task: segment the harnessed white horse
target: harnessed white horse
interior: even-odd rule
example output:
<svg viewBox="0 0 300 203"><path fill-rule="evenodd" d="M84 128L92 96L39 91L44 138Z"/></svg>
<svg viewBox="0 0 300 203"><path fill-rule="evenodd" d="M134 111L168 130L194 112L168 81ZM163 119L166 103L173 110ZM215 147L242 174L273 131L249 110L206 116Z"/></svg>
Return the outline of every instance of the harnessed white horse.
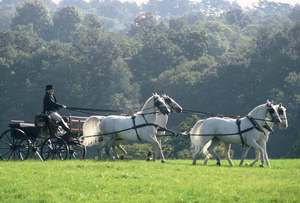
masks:
<svg viewBox="0 0 300 203"><path fill-rule="evenodd" d="M168 128L167 127L168 118L169 114L159 114L157 115L156 124L157 122L159 126L163 128L161 129L159 129L157 133L157 136L164 136L166 132L164 129ZM182 108L174 99L169 96L165 94L163 94L162 97L163 98L165 102L168 106L171 112L179 113L182 112ZM152 160L155 161L156 157L154 153L153 155ZM161 139L158 139L158 140L161 145ZM151 149L154 151L152 152L155 152L155 149ZM149 158L151 157L147 157L147 161Z"/></svg>
<svg viewBox="0 0 300 203"><path fill-rule="evenodd" d="M100 124L104 117L106 116L90 116L85 122L83 126L83 130L82 143L86 146L90 146L97 145L104 140L102 139L104 138L97 136L92 136L95 135L100 135L101 133L100 128ZM169 96L165 94L164 93L161 97L163 98L165 102L168 106L171 112L179 113L182 112L182 108L174 99ZM156 122L160 127L165 128L166 128L167 123L169 114L163 114L161 113L156 116ZM114 146L112 146L112 151L116 147L120 149L123 153L125 155L127 154L126 150L123 147L123 146L116 142ZM165 131L163 129L159 129L157 133L158 136L162 136L165 135ZM153 158L151 159L155 160L155 154L153 154ZM114 150L114 152L119 159L119 156ZM155 151L154 148L153 151ZM99 154L101 153L100 151Z"/></svg>
<svg viewBox="0 0 300 203"><path fill-rule="evenodd" d="M105 146L106 153L112 156L111 152L114 153L111 150L113 146L121 144L146 143L151 143L153 147L158 152L159 150L160 157L163 163L165 160L161 146L156 136L159 127L159 123L157 121L158 116L162 114L165 115L170 113L170 109L161 96L155 93L147 100L141 110L132 116L113 115L104 117L100 124L100 131L103 136L103 140L101 148Z"/></svg>
<svg viewBox="0 0 300 203"><path fill-rule="evenodd" d="M262 147L266 147L266 144L269 138L270 133L273 132L274 124L271 120L266 120L264 126L263 124L262 128L264 132L260 132L266 136L262 136L262 139L257 141L258 144ZM286 112L286 108L281 104L277 104L279 105L274 105L274 107L278 113L282 121L281 123L277 123L276 127L277 126L280 129L284 129L288 127L288 122ZM210 145L207 149L209 153L213 154L217 161L217 165L221 165L220 157L218 155L214 149L217 146L222 142L218 139L213 139L211 144ZM230 158L230 152L231 144L229 143L224 143L225 149L225 157L228 161L230 166L234 166ZM248 152L251 147L246 145L243 148L243 156L239 165L242 166L245 158L247 157ZM250 166L254 166L256 162L260 159L260 154L259 150L256 150L256 157L254 161L249 164ZM208 159L213 155L209 155L205 157L204 164L206 165L208 161Z"/></svg>
<svg viewBox="0 0 300 203"><path fill-rule="evenodd" d="M271 102L267 101L267 103L260 105L256 107L246 116L240 119L214 117L203 120L199 120L193 127L190 132L190 136L191 142L193 149L193 164L197 164L196 163L197 154L201 151L207 158L210 154L207 150L210 146L214 139L219 140L225 143L230 143L248 145L246 146L252 147L260 152L262 156L262 166L265 166L265 164L270 165L266 148L265 134L265 130L264 129L267 122L278 124L278 126L284 126L280 117L277 110ZM246 151L242 157L242 162L247 155ZM259 144L260 142L262 146Z"/></svg>

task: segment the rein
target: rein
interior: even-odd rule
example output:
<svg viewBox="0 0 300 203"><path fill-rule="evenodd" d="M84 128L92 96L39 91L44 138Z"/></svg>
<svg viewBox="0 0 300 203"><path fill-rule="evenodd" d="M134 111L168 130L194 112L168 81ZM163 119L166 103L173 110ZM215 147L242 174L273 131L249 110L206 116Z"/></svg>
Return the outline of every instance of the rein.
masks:
<svg viewBox="0 0 300 203"><path fill-rule="evenodd" d="M182 113L192 113L199 114L207 116L216 117L222 117L220 118L224 117L233 118L233 119L240 118L240 116L238 115L230 115L216 114L209 112L195 110L187 109L183 109ZM275 123L276 121L268 119L257 118L251 117L254 119L259 121L263 121Z"/></svg>

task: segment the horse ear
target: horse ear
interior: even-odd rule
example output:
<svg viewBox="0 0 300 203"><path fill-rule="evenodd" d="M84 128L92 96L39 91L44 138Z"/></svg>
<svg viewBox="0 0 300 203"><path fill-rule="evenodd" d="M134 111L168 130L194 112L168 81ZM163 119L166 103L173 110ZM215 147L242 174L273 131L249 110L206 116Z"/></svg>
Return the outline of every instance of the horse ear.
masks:
<svg viewBox="0 0 300 203"><path fill-rule="evenodd" d="M273 103L269 100L267 100L266 104L268 105L266 106L271 106L272 104Z"/></svg>
<svg viewBox="0 0 300 203"><path fill-rule="evenodd" d="M282 107L282 103L281 104L280 102L279 107Z"/></svg>

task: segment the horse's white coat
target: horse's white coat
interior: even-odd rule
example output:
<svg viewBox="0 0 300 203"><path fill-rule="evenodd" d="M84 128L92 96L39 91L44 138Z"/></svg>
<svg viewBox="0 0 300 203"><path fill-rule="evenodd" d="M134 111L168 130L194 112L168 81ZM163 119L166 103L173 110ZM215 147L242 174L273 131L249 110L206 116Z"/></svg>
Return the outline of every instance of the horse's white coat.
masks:
<svg viewBox="0 0 300 203"><path fill-rule="evenodd" d="M113 116L108 116L103 119L100 124L100 133L104 135L103 137L104 139L101 147L105 147L107 154L110 154L112 147L117 144L147 143L151 143L156 150L160 155L162 162L164 162L164 156L162 151L161 146L156 136L157 132L157 127L150 125L135 129L132 129L117 133L113 133L134 127L133 123L132 116L128 116L112 115ZM137 126L146 123L160 125L157 121L157 116L161 114L165 114L170 112L170 110L165 102L162 97L157 94L153 94L145 103L142 109L138 112L134 114L135 119L135 123ZM155 104L158 100L159 106Z"/></svg>
<svg viewBox="0 0 300 203"><path fill-rule="evenodd" d="M193 152L193 164L196 164L196 158L197 154L201 151L207 158L211 154L206 150L210 147L210 143L215 137L219 140L225 143L230 143L241 144L241 139L239 134L232 135L226 136L216 136L218 135L234 133L238 133L238 128L236 123L236 119L226 118L213 117L207 119L198 121L193 127L190 132L191 136L190 136ZM246 132L242 134L246 145L254 148L259 151L262 155L262 163L263 167L266 163L269 167L269 162L265 144L266 142L265 134L255 129ZM267 112L269 108L273 108L275 118L281 126L282 121L277 111L271 103L267 102L266 104L259 105L251 111L248 115L254 118L259 119L271 119L269 113ZM251 128L253 125L248 118L244 117L240 119L241 121L241 131L248 128ZM257 123L262 127L265 121L261 120L257 120ZM246 152L241 159L245 158ZM258 143L263 142L262 146ZM192 136L194 135L200 135L198 136Z"/></svg>

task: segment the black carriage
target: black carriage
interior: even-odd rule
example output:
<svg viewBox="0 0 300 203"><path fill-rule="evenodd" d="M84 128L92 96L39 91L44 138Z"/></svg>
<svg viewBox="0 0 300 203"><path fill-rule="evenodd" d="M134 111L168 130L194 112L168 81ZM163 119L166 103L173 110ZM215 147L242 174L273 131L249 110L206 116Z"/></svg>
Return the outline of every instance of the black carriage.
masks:
<svg viewBox="0 0 300 203"><path fill-rule="evenodd" d="M9 129L5 130L0 136L0 159L5 160L24 160L30 158L37 158L42 160L53 159L57 159L64 160L69 158L84 159L86 154L86 148L80 142L79 138L82 134L82 126L86 118L87 117L78 117L70 116L65 118L71 128L71 135L66 136L62 128L58 125L50 120L47 115L42 114L35 117L35 122L33 123L17 120L12 120L9 124Z"/></svg>

